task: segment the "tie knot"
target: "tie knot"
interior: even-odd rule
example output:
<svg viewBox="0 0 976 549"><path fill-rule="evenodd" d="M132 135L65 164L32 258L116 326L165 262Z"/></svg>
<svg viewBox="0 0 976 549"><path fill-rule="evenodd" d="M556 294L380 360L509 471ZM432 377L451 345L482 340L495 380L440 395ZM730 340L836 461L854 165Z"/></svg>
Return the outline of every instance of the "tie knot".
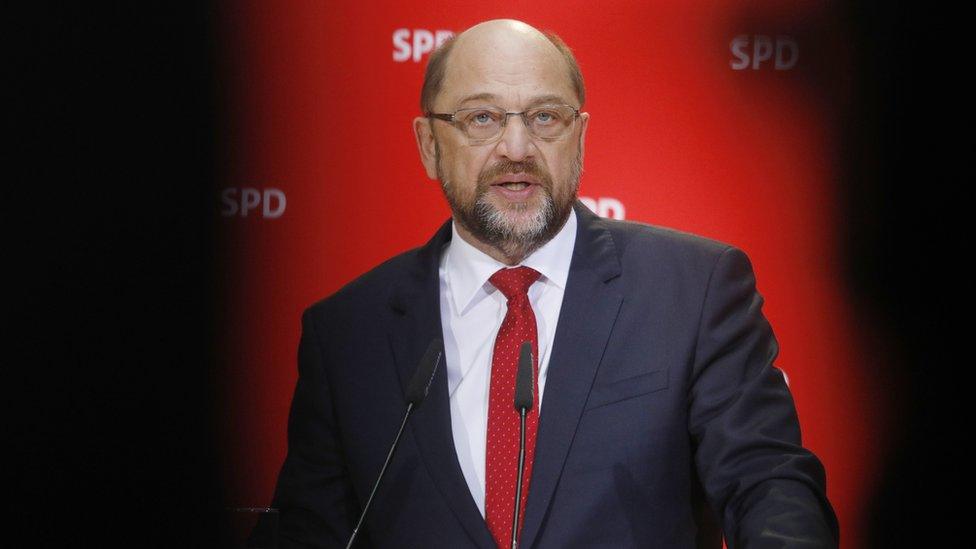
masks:
<svg viewBox="0 0 976 549"><path fill-rule="evenodd" d="M519 296L527 296L528 288L542 275L530 267L522 266L514 268L502 268L490 277L490 282L509 300Z"/></svg>

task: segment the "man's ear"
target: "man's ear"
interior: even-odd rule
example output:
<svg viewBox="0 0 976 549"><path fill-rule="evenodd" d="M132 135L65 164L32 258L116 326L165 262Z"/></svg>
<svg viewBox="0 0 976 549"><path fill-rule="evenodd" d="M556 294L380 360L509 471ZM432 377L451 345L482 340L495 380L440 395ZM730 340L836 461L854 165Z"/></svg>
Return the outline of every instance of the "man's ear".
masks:
<svg viewBox="0 0 976 549"><path fill-rule="evenodd" d="M584 156L585 135L588 127L589 114L583 111L580 115L581 128L579 141L580 151L580 159L582 163Z"/></svg>
<svg viewBox="0 0 976 549"><path fill-rule="evenodd" d="M432 121L425 117L416 117L413 121L413 127L419 153L427 174L430 179L437 180L436 153L436 146L432 128Z"/></svg>

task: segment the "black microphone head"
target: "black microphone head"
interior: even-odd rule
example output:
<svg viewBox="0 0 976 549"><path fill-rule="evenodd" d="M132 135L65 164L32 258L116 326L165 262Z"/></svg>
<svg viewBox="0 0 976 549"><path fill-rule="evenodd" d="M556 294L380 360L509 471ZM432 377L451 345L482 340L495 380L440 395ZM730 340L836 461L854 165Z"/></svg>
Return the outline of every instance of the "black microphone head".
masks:
<svg viewBox="0 0 976 549"><path fill-rule="evenodd" d="M533 406L533 387L534 371L532 345L530 341L524 341L520 348L519 360L516 377L515 400L515 407L518 411L523 409L530 410Z"/></svg>
<svg viewBox="0 0 976 549"><path fill-rule="evenodd" d="M406 392L406 396L407 402L417 406L424 400L428 393L435 374L437 366L443 354L443 343L441 339L435 338L429 345L418 366L411 380Z"/></svg>

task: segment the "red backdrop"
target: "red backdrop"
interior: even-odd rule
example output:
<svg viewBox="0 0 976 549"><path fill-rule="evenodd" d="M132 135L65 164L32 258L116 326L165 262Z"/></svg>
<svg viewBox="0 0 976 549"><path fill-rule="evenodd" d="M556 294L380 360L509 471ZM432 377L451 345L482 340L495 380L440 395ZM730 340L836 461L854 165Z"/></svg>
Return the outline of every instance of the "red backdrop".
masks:
<svg viewBox="0 0 976 549"><path fill-rule="evenodd" d="M786 372L796 400L805 444L823 459L828 473L828 493L841 521L843 546L860 547L862 512L873 484L885 427L881 398L871 392L866 328L859 323L843 283L838 228L837 110L845 103L846 33L823 2L617 2L511 2L481 3L385 1L333 4L297 0L273 3L225 3L220 14L222 140L218 263L221 303L219 384L228 505L267 505L286 449L285 423L297 373L295 360L301 310L397 252L422 244L449 215L437 182L426 179L412 137L411 120L417 113L422 75L429 49L441 37L485 19L512 17L558 33L574 49L586 80L590 121L581 193L601 214L678 228L736 244L750 255L782 351L776 364Z"/></svg>

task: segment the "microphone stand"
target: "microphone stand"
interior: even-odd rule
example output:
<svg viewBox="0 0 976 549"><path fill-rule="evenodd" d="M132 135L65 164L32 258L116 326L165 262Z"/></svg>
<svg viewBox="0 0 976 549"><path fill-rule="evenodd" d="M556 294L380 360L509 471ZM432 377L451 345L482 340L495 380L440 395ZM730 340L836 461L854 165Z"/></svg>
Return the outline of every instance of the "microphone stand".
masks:
<svg viewBox="0 0 976 549"><path fill-rule="evenodd" d="M523 484L525 456L526 452L526 421L528 409L524 407L519 409L520 417L520 444L518 460L518 468L515 500L513 524L511 542L511 549L517 549L517 537L519 526L519 521L521 502L521 496Z"/></svg>
<svg viewBox="0 0 976 549"><path fill-rule="evenodd" d="M364 521L373 499L396 450L401 436L407 424L408 419L414 407L414 402L409 402L399 429L378 476L373 486L370 494L364 506L363 510L347 544L345 549L351 549L356 539L358 533Z"/></svg>
<svg viewBox="0 0 976 549"><path fill-rule="evenodd" d="M397 448L402 434L413 409L417 406L426 398L436 373L437 366L442 356L443 342L439 339L433 339L429 345L407 388L406 395L407 407L402 421L398 431L356 524L346 545L346 549L351 549L363 524L371 504Z"/></svg>
<svg viewBox="0 0 976 549"><path fill-rule="evenodd" d="M526 425L528 412L533 407L534 395L534 363L532 351L532 345L530 341L524 341L520 347L519 358L516 376L514 405L520 416L520 439L516 488L511 540L511 549L517 549L522 493L524 478L524 468L526 453Z"/></svg>

